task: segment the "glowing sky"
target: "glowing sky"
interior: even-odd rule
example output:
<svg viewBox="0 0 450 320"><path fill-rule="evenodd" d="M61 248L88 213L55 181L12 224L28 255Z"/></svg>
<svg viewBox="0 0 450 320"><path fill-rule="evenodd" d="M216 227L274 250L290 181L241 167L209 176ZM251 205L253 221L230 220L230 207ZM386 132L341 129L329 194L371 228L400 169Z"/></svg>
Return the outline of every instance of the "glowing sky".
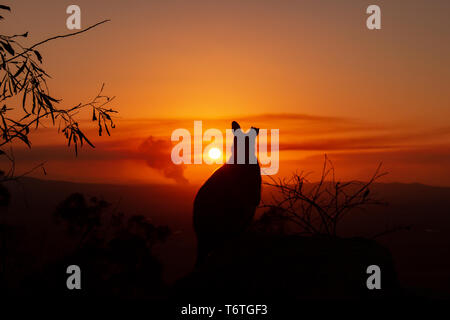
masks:
<svg viewBox="0 0 450 320"><path fill-rule="evenodd" d="M148 159L165 158L167 145L155 141L169 139L172 130L181 127L192 128L193 120L204 120L209 127L228 128L232 120L239 120L244 127L280 128L280 173L287 174L294 169L317 170L324 152L333 155L345 178L363 178L382 160L390 173L387 181L418 182L450 186L450 42L449 1L375 1L382 9L382 30L370 31L365 27L365 1L164 1L125 1L75 1L82 9L82 28L107 18L113 21L76 38L58 40L41 47L45 68L53 79L49 83L53 95L64 99L64 106L88 100L105 81L107 93L117 96L116 108L121 112L112 138L93 139L97 146L96 150L85 150L77 160L60 144L64 141L49 128L35 135L33 155L27 151L19 151L27 165L47 159L48 178L84 181L119 182L174 182L164 173L165 165ZM1 23L3 33L30 32L30 44L52 35L67 33L65 9L72 1L15 1L3 1L14 10ZM200 182L211 172L212 167L176 169L190 182ZM163 152L142 150L151 136Z"/></svg>

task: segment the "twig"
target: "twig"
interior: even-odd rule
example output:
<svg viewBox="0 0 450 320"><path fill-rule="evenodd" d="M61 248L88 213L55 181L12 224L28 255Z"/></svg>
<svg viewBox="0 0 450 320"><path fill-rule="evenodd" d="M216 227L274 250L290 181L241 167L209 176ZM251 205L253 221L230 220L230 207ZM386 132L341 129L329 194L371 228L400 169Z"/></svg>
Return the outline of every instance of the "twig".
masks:
<svg viewBox="0 0 450 320"><path fill-rule="evenodd" d="M69 37L77 35L83 33L100 25L107 22L111 21L110 19L106 19L82 30L75 32L63 35L59 35L46 39L35 44L21 53L18 54L4 61L7 63L31 51L38 46L39 46L47 42L57 39Z"/></svg>

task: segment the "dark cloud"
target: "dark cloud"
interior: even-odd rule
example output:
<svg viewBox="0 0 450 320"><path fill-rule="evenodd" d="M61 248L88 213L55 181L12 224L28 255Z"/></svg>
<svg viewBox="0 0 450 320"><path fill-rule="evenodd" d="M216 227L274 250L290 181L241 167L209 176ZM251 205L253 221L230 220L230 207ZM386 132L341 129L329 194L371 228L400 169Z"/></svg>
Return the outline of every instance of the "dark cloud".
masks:
<svg viewBox="0 0 450 320"><path fill-rule="evenodd" d="M342 121L349 122L350 119L335 117L320 116L307 114L289 113L267 113L265 114L254 115L250 116L238 117L237 118L244 121L281 121L285 120L308 121L329 122L334 121L344 122Z"/></svg>
<svg viewBox="0 0 450 320"><path fill-rule="evenodd" d="M47 161L51 162L56 161L63 161L69 164L73 161L112 161L131 160L144 161L147 166L162 173L164 177L171 179L181 184L185 184L189 182L184 175L185 165L175 165L171 160L172 143L169 138L156 138L149 136L136 146L136 141L128 140L105 141L97 144L95 149L85 146L79 150L77 158L73 150L63 145L34 146L32 149L21 147L16 149L15 156L17 161L31 161L38 162Z"/></svg>
<svg viewBox="0 0 450 320"><path fill-rule="evenodd" d="M368 162L385 161L394 165L396 171L405 173L407 165L418 164L414 169L419 172L419 167L423 166L420 172L432 171L441 166L447 166L450 160L450 127L431 128L423 127L397 126L381 124L372 124L352 119L295 114L261 114L252 116L230 117L226 119L204 119L203 129L216 128L223 130L230 127L232 120L237 120L245 128L252 126L269 129L278 127L280 131L280 151L307 151L316 152L320 155L333 153L340 159L338 154L350 154L345 159L355 167L360 167ZM95 149L85 146L79 150L78 156L64 143L53 142L48 145L42 145L46 140L40 140L41 145L33 144L31 151L21 145L15 150L16 162L37 162L48 161L49 165L57 161L69 169L73 163L84 162L88 165L104 162L136 161L140 163L141 168L145 165L159 172L165 177L179 183L188 183L185 174L186 165L174 165L171 160L172 143L169 135L175 128L186 128L193 133L193 119L132 119L123 121L112 137L94 139L96 132L88 134L96 145ZM302 160L304 155L300 153L297 161ZM313 160L321 164L320 157ZM358 157L369 157L362 159L358 162ZM281 156L280 161L286 162ZM421 181L427 181L424 176ZM307 165L312 166L313 162Z"/></svg>
<svg viewBox="0 0 450 320"><path fill-rule="evenodd" d="M346 138L332 139L328 138L308 140L302 142L280 143L280 151L320 151L343 150L358 150L381 149L388 149L395 148L399 140L381 137L363 137L359 138Z"/></svg>
<svg viewBox="0 0 450 320"><path fill-rule="evenodd" d="M326 137L305 139L299 142L280 142L280 151L285 151L289 150L298 151L317 151L360 150L383 149L401 149L407 147L418 147L431 141L445 139L449 136L450 132L448 128L437 128L439 129L416 132L369 135L360 134L362 135L354 137L349 136L337 138Z"/></svg>
<svg viewBox="0 0 450 320"><path fill-rule="evenodd" d="M139 156L143 158L148 166L159 171L166 177L174 180L178 183L185 184L189 182L184 176L184 165L175 165L171 160L172 142L169 140L157 139L151 136L150 136L142 142L138 148L137 152Z"/></svg>

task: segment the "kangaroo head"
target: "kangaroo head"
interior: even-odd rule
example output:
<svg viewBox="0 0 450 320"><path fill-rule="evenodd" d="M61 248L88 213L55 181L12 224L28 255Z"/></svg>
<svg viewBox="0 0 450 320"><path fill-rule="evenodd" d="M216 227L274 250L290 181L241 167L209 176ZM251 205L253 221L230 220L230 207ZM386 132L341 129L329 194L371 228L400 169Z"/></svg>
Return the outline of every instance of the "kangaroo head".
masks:
<svg viewBox="0 0 450 320"><path fill-rule="evenodd" d="M232 121L232 129L234 136L234 138L232 150L232 154L228 162L234 164L257 164L256 151L256 137L259 133L259 128L252 127L246 134L241 129L240 125L236 121Z"/></svg>

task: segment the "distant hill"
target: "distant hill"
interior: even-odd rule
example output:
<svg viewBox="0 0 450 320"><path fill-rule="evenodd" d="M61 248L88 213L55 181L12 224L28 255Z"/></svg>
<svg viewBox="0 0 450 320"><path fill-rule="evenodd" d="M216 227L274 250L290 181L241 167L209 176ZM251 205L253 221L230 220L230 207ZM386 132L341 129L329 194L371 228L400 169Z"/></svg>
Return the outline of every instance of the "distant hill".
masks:
<svg viewBox="0 0 450 320"><path fill-rule="evenodd" d="M195 241L191 218L193 200L198 186L158 185L124 185L92 184L42 180L31 178L22 178L19 183L9 182L7 186L11 192L12 200L10 207L1 215L9 224L23 230L34 239L33 250L45 251L56 246L62 231L55 226L52 216L55 206L73 192L80 192L87 195L101 197L112 204L113 210L122 211L128 214L141 214L151 218L154 223L168 225L174 232L167 243L157 248L156 253L164 263L166 280L171 283L191 270L195 256ZM399 275L400 282L406 286L426 291L431 290L437 294L450 294L450 257L448 249L450 245L450 188L429 186L420 184L376 183L371 191L390 204L386 207L375 207L349 215L342 225L342 234L352 236L370 236L397 225L409 225L413 228L409 231L401 231L381 237L378 241L389 248L392 253ZM270 190L263 188L263 198L269 196Z"/></svg>

